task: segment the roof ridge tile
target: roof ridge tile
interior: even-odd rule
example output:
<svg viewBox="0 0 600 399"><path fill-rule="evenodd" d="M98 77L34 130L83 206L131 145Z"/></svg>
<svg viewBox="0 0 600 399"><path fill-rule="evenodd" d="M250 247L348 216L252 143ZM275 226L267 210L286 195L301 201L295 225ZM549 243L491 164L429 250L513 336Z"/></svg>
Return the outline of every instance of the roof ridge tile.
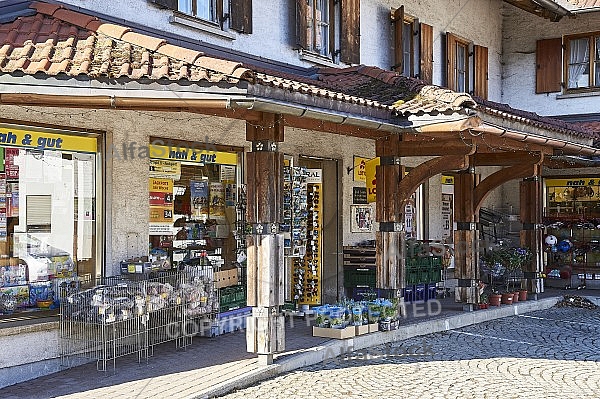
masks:
<svg viewBox="0 0 600 399"><path fill-rule="evenodd" d="M96 32L110 37L116 39L121 40L124 34L128 32L132 32L130 28L124 26L106 23L99 26Z"/></svg>
<svg viewBox="0 0 600 399"><path fill-rule="evenodd" d="M43 2L35 1L29 7L34 9L39 13L40 13L51 16L58 10L65 7L57 4L51 4Z"/></svg>

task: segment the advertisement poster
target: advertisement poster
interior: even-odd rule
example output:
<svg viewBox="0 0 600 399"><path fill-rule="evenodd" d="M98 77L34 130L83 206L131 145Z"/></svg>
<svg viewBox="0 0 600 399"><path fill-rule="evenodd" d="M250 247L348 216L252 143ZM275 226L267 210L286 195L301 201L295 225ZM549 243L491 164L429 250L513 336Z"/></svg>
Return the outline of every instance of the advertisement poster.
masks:
<svg viewBox="0 0 600 399"><path fill-rule="evenodd" d="M19 217L19 183L7 183L6 192L7 217Z"/></svg>
<svg viewBox="0 0 600 399"><path fill-rule="evenodd" d="M353 178L354 181L361 181L365 182L366 180L366 164L368 160L369 162L369 158L354 156L353 161L354 161L353 170L354 173Z"/></svg>
<svg viewBox="0 0 600 399"><path fill-rule="evenodd" d="M365 173L367 193L367 200L369 203L376 202L376 168L380 163L380 158L376 157L366 162Z"/></svg>
<svg viewBox="0 0 600 399"><path fill-rule="evenodd" d="M210 208L209 213L211 217L225 217L225 186L221 183L210 183L209 190Z"/></svg>
<svg viewBox="0 0 600 399"><path fill-rule="evenodd" d="M171 227L173 222L173 180L169 179L151 178L149 180L149 199L150 211L149 220L150 234L155 235L159 232Z"/></svg>
<svg viewBox="0 0 600 399"><path fill-rule="evenodd" d="M190 180L190 192L192 208L192 217L197 218L208 217L209 212L208 199L209 195L208 186L208 181L200 180Z"/></svg>
<svg viewBox="0 0 600 399"><path fill-rule="evenodd" d="M176 161L163 160L155 159L150 159L150 177L168 179L179 180L181 175L181 163Z"/></svg>
<svg viewBox="0 0 600 399"><path fill-rule="evenodd" d="M351 221L351 232L373 232L373 208L369 205L352 205L351 210L352 210Z"/></svg>
<svg viewBox="0 0 600 399"><path fill-rule="evenodd" d="M5 168L6 178L9 180L19 180L19 166L15 164L16 159L19 155L19 148L5 148Z"/></svg>
<svg viewBox="0 0 600 399"><path fill-rule="evenodd" d="M441 214L442 218L442 238L447 239L452 239L453 235L453 230L452 232L453 224L453 194L442 194Z"/></svg>

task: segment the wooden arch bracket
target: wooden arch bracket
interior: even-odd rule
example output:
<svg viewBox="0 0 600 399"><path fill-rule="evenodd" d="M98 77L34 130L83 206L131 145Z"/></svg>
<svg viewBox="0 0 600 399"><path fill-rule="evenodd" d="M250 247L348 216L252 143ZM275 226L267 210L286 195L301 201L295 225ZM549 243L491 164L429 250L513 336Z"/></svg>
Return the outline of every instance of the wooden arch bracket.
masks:
<svg viewBox="0 0 600 399"><path fill-rule="evenodd" d="M438 174L446 172L466 169L469 164L469 155L448 155L431 159L412 169L399 181L398 188L398 199L400 203L399 209L403 210L407 203L410 197L424 181ZM476 149L473 146L473 151Z"/></svg>
<svg viewBox="0 0 600 399"><path fill-rule="evenodd" d="M490 175L483 180L475 187L474 192L473 210L475 215L477 215L482 204L485 199L494 189L511 180L536 176L540 174L540 165L537 163L528 165L526 164L516 165L504 168Z"/></svg>

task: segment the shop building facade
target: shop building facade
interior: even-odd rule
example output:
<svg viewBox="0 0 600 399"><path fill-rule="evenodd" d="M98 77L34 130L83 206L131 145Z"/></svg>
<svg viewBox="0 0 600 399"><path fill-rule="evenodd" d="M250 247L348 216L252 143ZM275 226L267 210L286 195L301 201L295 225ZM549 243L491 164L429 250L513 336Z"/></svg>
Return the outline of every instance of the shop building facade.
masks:
<svg viewBox="0 0 600 399"><path fill-rule="evenodd" d="M500 59L481 55L501 52L502 2L494 2L492 10L476 5L453 22L456 34L442 37L454 44L446 49L433 37L441 37L442 16L428 8L409 10L381 2L362 5L343 1L335 6L342 22L361 16L361 32L373 26L389 28L390 6L403 18L403 29L419 27L418 42L405 44L418 49L422 60L441 58L445 51L453 51L455 61L473 47L486 68L457 63L442 70L434 61L428 83L382 69L397 59L393 51L379 54L385 46L375 45L376 35L361 35L358 50L354 41L333 35L333 41L354 50L340 53L349 64L368 63L382 67L302 69L307 66L347 66L336 56L325 63L324 55L290 49L281 52L282 43L257 49L256 55L275 59L272 64L216 46L235 35L233 50L245 48L256 37L221 29L201 53L181 36L160 35L155 20L133 21L130 27L97 19L92 12L70 10L50 3L11 2L21 19L7 21L3 70L1 99L7 145L5 149L6 192L13 192L13 183L19 183L19 215L14 226L8 226L14 211L14 197L6 195L6 236L24 233L46 242L42 251L54 257L46 269L65 279L64 263L71 264L83 284L94 284L96 278L121 275L122 261L145 257L157 264L180 262L208 255L219 258L224 270L234 268L240 254L247 258L248 304L257 309L247 344L268 363L284 341L278 307L294 297L294 246L319 255L302 261L307 274L317 260L319 289L304 297L304 304L326 303L344 296L342 247L364 242L377 243L377 286L395 291L404 288L404 241L407 231L407 203L414 207L411 231L419 239L442 240L442 173L455 175L453 240L474 243L478 209L483 203L500 208L509 202L514 177L526 178L530 189L519 189L533 206L522 222L539 225L541 162L559 152L586 157L596 156L593 135L573 127L484 100L501 100ZM365 188L366 183L354 178L355 158L380 158L376 204L357 204L353 188ZM460 285L456 300L473 305L477 260L474 247L455 259ZM40 370L51 364L57 369L56 323L37 327L35 334L46 334L48 345L22 363L7 367L9 373L34 362ZM191 19L141 1L127 11L180 23L164 25L183 35ZM401 64L408 75L425 77L429 63L409 57ZM311 219L312 225L294 230L295 204L302 208L299 218ZM540 258L531 271L531 292L539 291ZM12 259L35 255L7 250L8 266L20 271ZM531 247L541 248L541 230L524 237ZM14 334L15 348L25 348L32 334ZM286 202L286 195L296 191L306 195L305 203ZM264 18L253 19L253 31L264 36ZM52 32L43 30L54 22L61 27L51 41ZM390 47L403 40L389 31ZM425 83L446 84L456 91L429 86ZM293 185L295 172L301 173L302 186ZM15 169L19 165L18 182L8 179ZM255 15L269 15L261 3ZM460 23L460 18L479 21L476 25ZM463 37L481 37L480 43L472 43ZM481 100L457 92L473 91ZM246 196L245 211L240 208L241 197ZM474 191L476 180L487 182ZM339 7L348 7L355 12L346 14ZM475 202L475 208L455 208ZM367 205L355 214L356 205Z"/></svg>

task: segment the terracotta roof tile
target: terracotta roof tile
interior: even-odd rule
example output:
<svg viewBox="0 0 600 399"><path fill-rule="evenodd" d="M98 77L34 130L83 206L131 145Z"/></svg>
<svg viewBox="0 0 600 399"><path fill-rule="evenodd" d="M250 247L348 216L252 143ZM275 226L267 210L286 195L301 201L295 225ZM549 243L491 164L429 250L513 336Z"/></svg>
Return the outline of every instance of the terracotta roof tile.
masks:
<svg viewBox="0 0 600 399"><path fill-rule="evenodd" d="M95 17L65 9L58 9L53 15L53 17L76 26L83 28L89 23L96 19Z"/></svg>
<svg viewBox="0 0 600 399"><path fill-rule="evenodd" d="M56 4L52 4L41 2L36 2L38 1L31 3L30 8L36 9L38 13L45 14L51 16L53 15L55 11L62 8L62 6Z"/></svg>
<svg viewBox="0 0 600 399"><path fill-rule="evenodd" d="M99 26L96 32L116 39L120 39L126 33L131 31L131 29L126 27L112 24L105 23Z"/></svg>
<svg viewBox="0 0 600 399"><path fill-rule="evenodd" d="M166 56L182 60L188 63L193 64L199 56L204 55L201 52L176 46L169 44L164 44L157 49L158 53L166 55Z"/></svg>
<svg viewBox="0 0 600 399"><path fill-rule="evenodd" d="M129 32L124 33L120 39L123 41L142 47L146 48L152 51L156 51L160 46L166 43L165 40L129 31Z"/></svg>
<svg viewBox="0 0 600 399"><path fill-rule="evenodd" d="M179 80L208 80L212 82L227 81L234 83L242 79L252 80L253 72L238 63L205 56L200 52L168 44L162 39L134 32L129 27L103 23L94 17L62 7L40 2L36 2L31 6L39 12L35 15L21 17L0 25L0 73L10 73L20 71L30 74L44 73L50 76L64 74L71 76L87 75L91 78L97 78L101 76L119 77Z"/></svg>

